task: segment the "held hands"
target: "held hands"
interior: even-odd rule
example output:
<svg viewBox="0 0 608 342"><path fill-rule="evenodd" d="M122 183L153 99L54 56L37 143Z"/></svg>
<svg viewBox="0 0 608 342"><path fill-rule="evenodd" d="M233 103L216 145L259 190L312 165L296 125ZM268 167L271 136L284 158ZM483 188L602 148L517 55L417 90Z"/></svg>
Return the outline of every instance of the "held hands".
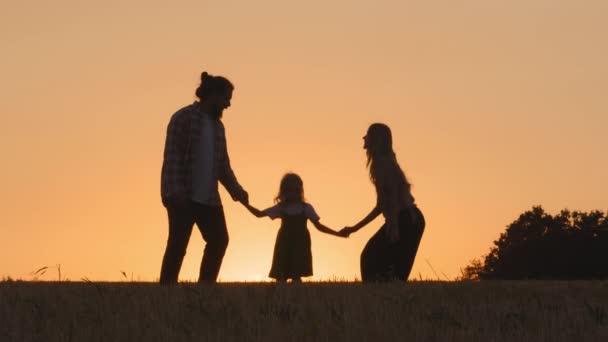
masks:
<svg viewBox="0 0 608 342"><path fill-rule="evenodd" d="M248 210L251 213L255 216L259 218L266 216L267 216L266 214L248 203L243 203L243 204Z"/></svg>
<svg viewBox="0 0 608 342"><path fill-rule="evenodd" d="M350 234L354 233L356 230L352 227L346 226L338 232L339 236L344 236L342 237L348 238Z"/></svg>
<svg viewBox="0 0 608 342"><path fill-rule="evenodd" d="M249 203L249 197L247 191L243 190L242 191L237 197L236 200L241 203L245 205L248 205Z"/></svg>
<svg viewBox="0 0 608 342"><path fill-rule="evenodd" d="M334 231L332 234L338 237L348 238L348 234L345 234L341 231Z"/></svg>

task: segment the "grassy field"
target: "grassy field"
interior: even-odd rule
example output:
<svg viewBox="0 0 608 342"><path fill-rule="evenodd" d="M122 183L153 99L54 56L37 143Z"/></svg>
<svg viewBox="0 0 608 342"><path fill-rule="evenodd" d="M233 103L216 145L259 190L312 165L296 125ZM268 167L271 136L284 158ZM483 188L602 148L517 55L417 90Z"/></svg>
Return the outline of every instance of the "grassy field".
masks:
<svg viewBox="0 0 608 342"><path fill-rule="evenodd" d="M147 283L26 282L0 281L0 341L326 341L379 341L383 340L414 341L608 341L608 282L419 282L382 284L328 283L282 284L229 283L201 286L189 283L169 288Z"/></svg>

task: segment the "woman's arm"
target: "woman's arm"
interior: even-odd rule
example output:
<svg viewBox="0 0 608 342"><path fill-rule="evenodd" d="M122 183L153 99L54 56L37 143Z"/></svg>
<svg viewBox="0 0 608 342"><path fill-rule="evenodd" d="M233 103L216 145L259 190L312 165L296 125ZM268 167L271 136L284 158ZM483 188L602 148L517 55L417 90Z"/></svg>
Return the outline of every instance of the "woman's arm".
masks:
<svg viewBox="0 0 608 342"><path fill-rule="evenodd" d="M382 213L382 209L380 205L376 205L370 212L370 213L359 222L353 226L349 227L348 226L342 229L339 233L344 235L347 236L359 230L364 227L371 222L376 218Z"/></svg>
<svg viewBox="0 0 608 342"><path fill-rule="evenodd" d="M353 227L354 231L357 231L364 227L371 222L376 218L382 213L382 209L381 206L377 205L371 211L368 215L355 225Z"/></svg>
<svg viewBox="0 0 608 342"><path fill-rule="evenodd" d="M319 220L315 221L312 221L313 225L320 231L324 233L336 236L345 237L347 237L345 235L341 234L334 230L327 227L321 223L320 222Z"/></svg>
<svg viewBox="0 0 608 342"><path fill-rule="evenodd" d="M259 218L268 216L267 214L260 210L247 203L243 205L255 216Z"/></svg>

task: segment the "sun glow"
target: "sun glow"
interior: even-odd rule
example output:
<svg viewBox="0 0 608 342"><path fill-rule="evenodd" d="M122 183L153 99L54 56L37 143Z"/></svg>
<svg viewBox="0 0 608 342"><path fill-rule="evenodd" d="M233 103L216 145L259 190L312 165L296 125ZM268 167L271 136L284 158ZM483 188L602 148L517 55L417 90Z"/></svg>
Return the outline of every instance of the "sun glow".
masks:
<svg viewBox="0 0 608 342"><path fill-rule="evenodd" d="M437 278L425 259L441 277L455 278L469 261L486 253L505 227L521 213L540 203L548 211L606 209L608 158L597 158L606 152L608 64L606 1L593 0L435 1L306 1L295 10L278 0L258 2L190 1L182 6L157 6L149 3L109 1L97 7L81 1L65 0L60 7L51 2L6 2L0 14L0 34L5 48L0 56L0 116L0 153L3 157L0 240L0 277L32 279L29 273L45 265L62 264L62 278L123 281L122 269L142 280L157 281L167 236L167 217L159 196L160 170L168 118L179 108L192 102L201 71L228 77L236 85L231 106L224 115L230 158L236 176L249 193L252 203L261 208L271 205L283 173L293 170L303 178L306 196L328 227L337 229L356 223L374 207L375 195L367 174L362 137L371 122L384 122L392 128L396 156L413 184L413 193L428 222L412 272L416 278ZM230 241L219 277L232 281L266 281L279 222L254 218L222 190ZM314 276L305 280L354 279L359 273L359 256L368 239L383 225L381 217L347 239L327 236L311 228ZM205 241L195 227L179 278L197 279ZM56 278L51 270L42 277Z"/></svg>

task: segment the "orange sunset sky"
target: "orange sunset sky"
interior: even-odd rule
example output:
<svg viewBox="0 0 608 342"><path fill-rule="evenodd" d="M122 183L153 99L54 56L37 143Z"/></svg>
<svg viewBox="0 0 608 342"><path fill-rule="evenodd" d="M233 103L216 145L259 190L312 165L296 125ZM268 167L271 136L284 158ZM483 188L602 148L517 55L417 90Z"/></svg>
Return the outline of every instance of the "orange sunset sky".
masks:
<svg viewBox="0 0 608 342"><path fill-rule="evenodd" d="M608 140L608 2L601 0L454 0L164 1L57 1L15 1L3 4L0 14L0 97L0 141L2 190L0 198L0 277L32 279L32 270L61 263L62 275L72 280L122 280L121 270L136 280L157 280L167 235L167 217L160 200L160 172L167 122L175 111L193 101L201 70L228 77L236 86L231 106L224 115L232 167L255 207L270 207L283 172L294 171L303 177L306 195L327 226L337 229L357 223L375 205L375 194L367 175L362 139L369 124L379 121L392 127L397 157L413 185L413 193L428 222L411 276L429 278L456 278L471 259L485 255L503 230L524 211L539 203L552 214L566 207L573 210L607 210ZM231 239L219 277L223 281L267 280L278 222L254 217L221 190ZM367 240L382 224L382 217L346 240L312 230L313 280L352 279L359 276L359 255ZM194 230L180 276L181 280L196 280L204 243L198 231ZM57 279L52 270L40 279Z"/></svg>

